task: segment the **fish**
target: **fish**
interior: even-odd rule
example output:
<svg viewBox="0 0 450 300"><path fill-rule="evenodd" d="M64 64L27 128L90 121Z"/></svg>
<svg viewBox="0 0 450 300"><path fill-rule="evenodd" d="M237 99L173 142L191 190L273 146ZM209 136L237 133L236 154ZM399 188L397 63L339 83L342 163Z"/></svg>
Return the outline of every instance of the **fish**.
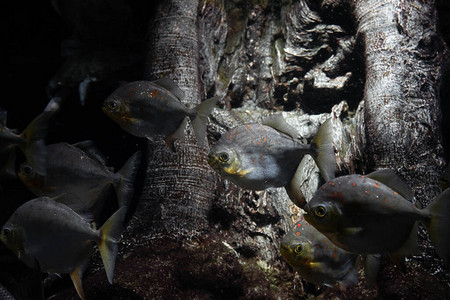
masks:
<svg viewBox="0 0 450 300"><path fill-rule="evenodd" d="M82 277L84 268L95 249L95 245L98 245L108 280L112 285L114 273L115 260L117 253L117 244L124 229L123 223L126 211L125 206L119 209L97 230L93 229L87 221L70 208L47 197L39 197L26 202L18 208L1 228L0 239L23 263L32 268L39 267L42 272L65 274L69 273L77 292L81 299L86 299L82 285Z"/></svg>
<svg viewBox="0 0 450 300"><path fill-rule="evenodd" d="M18 171L18 177L27 188L37 196L46 196L52 198L69 206L77 212L88 215L91 213L96 214L91 210L97 202L103 199L107 189L112 186L115 190L117 197L119 206L127 205L133 193L133 183L140 161L140 151L133 154L119 171L115 173L109 168L100 153L95 147L92 141L84 141L73 145L64 142L47 145L47 157L45 166L46 176L42 176L36 172L32 165L26 162L21 164Z"/></svg>
<svg viewBox="0 0 450 300"><path fill-rule="evenodd" d="M330 118L322 124L313 140L308 144L304 143L294 128L287 124L281 115L277 114L266 119L261 123L252 123L240 125L229 130L222 136L208 154L208 163L218 174L240 187L251 190L262 190L273 187L285 187L290 198L298 207L303 207L306 201L299 187L298 176L302 170L300 163L305 154L311 155L318 166L322 176L326 181L334 177L336 166L334 151L332 143L332 124Z"/></svg>
<svg viewBox="0 0 450 300"><path fill-rule="evenodd" d="M280 244L280 251L282 256L293 269L305 280L314 284L329 286L339 285L340 287L344 288L357 283L357 270L358 272L357 261L358 255L344 250L338 247L305 220L302 216L299 220L288 232L283 238Z"/></svg>
<svg viewBox="0 0 450 300"><path fill-rule="evenodd" d="M45 168L44 168L46 153L45 139L47 134L49 124L52 117L59 109L60 107L61 98L55 97L50 100L43 112L36 117L19 135L13 130L9 129L6 125L7 115L7 111L0 111L0 169L5 178L16 178L15 172L16 148L20 148L29 164L31 164L38 174L45 175Z"/></svg>
<svg viewBox="0 0 450 300"><path fill-rule="evenodd" d="M164 78L154 81L136 81L125 84L117 89L104 101L102 109L108 116L121 126L124 130L133 135L139 137L144 137L152 141L161 136L169 146L173 148L173 142L178 139L183 139L185 135L184 131L189 118L192 122L193 127L197 142L202 147L206 136L206 130L207 120L218 100L218 96L206 100L196 107L192 109L187 108L181 101L184 98L184 94L174 82L169 79Z"/></svg>
<svg viewBox="0 0 450 300"><path fill-rule="evenodd" d="M327 182L320 187L304 208L306 214L304 218L336 245L350 252L362 254L388 254L395 263L401 263L405 257L419 253L417 242L418 223L424 224L429 234L431 241L438 255L447 261L450 257L450 189L445 190L431 201L429 205L422 209L417 208L412 202L414 194L408 185L391 169L382 169L366 175L353 174L339 177Z"/></svg>

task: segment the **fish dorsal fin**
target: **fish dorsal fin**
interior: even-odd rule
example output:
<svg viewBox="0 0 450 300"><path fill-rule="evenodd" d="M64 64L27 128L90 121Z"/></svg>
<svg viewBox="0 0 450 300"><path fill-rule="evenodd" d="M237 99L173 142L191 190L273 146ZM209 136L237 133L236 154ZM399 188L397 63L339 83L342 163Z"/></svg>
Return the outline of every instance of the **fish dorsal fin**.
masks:
<svg viewBox="0 0 450 300"><path fill-rule="evenodd" d="M265 118L262 122L262 124L269 126L280 132L284 133L295 139L297 139L301 138L301 137L297 130L287 123L281 114L275 114Z"/></svg>
<svg viewBox="0 0 450 300"><path fill-rule="evenodd" d="M177 84L171 80L167 78L162 78L154 81L152 82L162 87L170 92L176 96L180 101L184 99L185 95L183 91L179 88Z"/></svg>
<svg viewBox="0 0 450 300"><path fill-rule="evenodd" d="M373 172L367 175L366 176L372 179L380 182L391 188L393 190L397 192L401 195L407 200L412 201L414 194L410 187L397 175L396 175L394 171L390 169L382 169Z"/></svg>
<svg viewBox="0 0 450 300"><path fill-rule="evenodd" d="M93 141L89 140L85 140L87 141L84 141L73 144L73 146L81 150L86 153L89 157L97 161L103 165L104 166L106 166L106 161L99 149L95 146Z"/></svg>

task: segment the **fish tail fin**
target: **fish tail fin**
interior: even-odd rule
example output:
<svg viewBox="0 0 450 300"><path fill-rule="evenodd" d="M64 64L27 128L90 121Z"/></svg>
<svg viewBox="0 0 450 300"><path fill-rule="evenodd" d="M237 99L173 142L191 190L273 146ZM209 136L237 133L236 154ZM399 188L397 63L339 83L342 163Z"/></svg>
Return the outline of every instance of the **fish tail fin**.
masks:
<svg viewBox="0 0 450 300"><path fill-rule="evenodd" d="M20 146L25 155L28 162L32 165L36 172L42 175L45 175L46 171L45 167L46 151L45 139L47 134L50 119L59 109L60 98L52 98L42 113L35 118L25 129L19 136L23 138L23 142Z"/></svg>
<svg viewBox="0 0 450 300"><path fill-rule="evenodd" d="M114 272L116 255L117 257L118 248L117 244L119 240L124 229L123 223L127 211L126 207L121 207L105 222L99 230L101 238L98 246L105 269L108 280L112 285Z"/></svg>
<svg viewBox="0 0 450 300"><path fill-rule="evenodd" d="M115 186L117 198L118 198L119 206L126 206L128 205L133 193L133 186L135 177L141 161L141 153L142 152L138 151L131 156L118 172L120 175L120 183Z"/></svg>
<svg viewBox="0 0 450 300"><path fill-rule="evenodd" d="M211 114L219 99L219 97L215 96L204 101L196 108L197 114L192 124L197 141L199 146L203 146L204 141L206 136L206 132L207 122L209 115Z"/></svg>
<svg viewBox="0 0 450 300"><path fill-rule="evenodd" d="M311 143L311 147L315 153L313 157L319 169L321 174L325 181L335 178L336 164L334 150L332 142L332 124L331 119L327 119L321 126L319 130L314 138Z"/></svg>
<svg viewBox="0 0 450 300"><path fill-rule="evenodd" d="M425 225L430 236L430 240L435 248L438 255L446 261L450 261L450 192L450 188L448 188L434 199L424 210L428 212L431 216L428 222L425 222Z"/></svg>

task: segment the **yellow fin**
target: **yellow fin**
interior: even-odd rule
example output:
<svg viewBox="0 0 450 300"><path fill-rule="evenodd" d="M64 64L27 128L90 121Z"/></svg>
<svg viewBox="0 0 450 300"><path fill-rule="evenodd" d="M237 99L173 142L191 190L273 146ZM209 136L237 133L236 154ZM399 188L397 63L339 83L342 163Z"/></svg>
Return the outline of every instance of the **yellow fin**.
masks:
<svg viewBox="0 0 450 300"><path fill-rule="evenodd" d="M101 256L105 269L107 276L108 280L112 285L113 279L116 255L118 250L117 243L122 233L124 228L123 224L124 220L127 210L125 206L123 206L115 212L103 225L100 229L101 240L98 246L100 251Z"/></svg>
<svg viewBox="0 0 450 300"><path fill-rule="evenodd" d="M86 299L82 285L82 281L83 269L80 265L79 267L75 268L70 274L71 279L80 298L84 300L86 300Z"/></svg>

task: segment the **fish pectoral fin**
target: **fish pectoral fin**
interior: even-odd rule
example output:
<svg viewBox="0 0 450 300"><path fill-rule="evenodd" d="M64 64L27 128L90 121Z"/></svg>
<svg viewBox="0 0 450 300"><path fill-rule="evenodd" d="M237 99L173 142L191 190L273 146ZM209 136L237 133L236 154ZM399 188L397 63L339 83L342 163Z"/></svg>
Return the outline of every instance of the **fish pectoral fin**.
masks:
<svg viewBox="0 0 450 300"><path fill-rule="evenodd" d="M242 177L243 176L244 176L249 173L253 171L253 167L252 169L242 170L237 170L239 171L235 174L237 174Z"/></svg>
<svg viewBox="0 0 450 300"><path fill-rule="evenodd" d="M363 230L363 228L361 227L348 227L344 229L343 232L345 236L352 236L360 234Z"/></svg>
<svg viewBox="0 0 450 300"><path fill-rule="evenodd" d="M86 299L82 285L82 280L83 270L82 266L78 266L70 273L70 277L80 298L84 300Z"/></svg>

